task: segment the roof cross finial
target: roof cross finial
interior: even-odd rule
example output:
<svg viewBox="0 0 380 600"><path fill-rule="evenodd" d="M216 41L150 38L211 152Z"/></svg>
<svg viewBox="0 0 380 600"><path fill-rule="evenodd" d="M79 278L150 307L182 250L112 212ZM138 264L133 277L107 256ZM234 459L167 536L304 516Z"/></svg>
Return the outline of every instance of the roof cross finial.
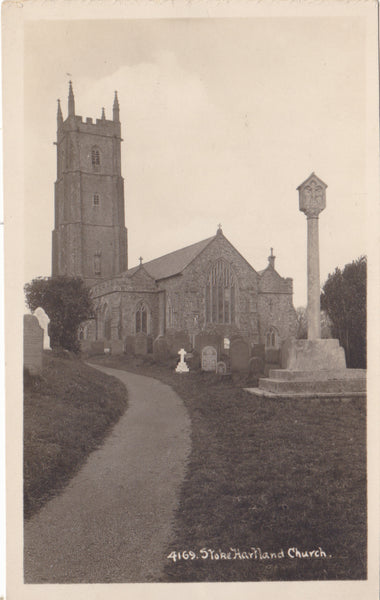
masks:
<svg viewBox="0 0 380 600"><path fill-rule="evenodd" d="M223 234L222 229L222 224L220 223L218 224L217 235L219 235Z"/></svg>
<svg viewBox="0 0 380 600"><path fill-rule="evenodd" d="M275 256L273 254L273 247L271 247L270 250L271 254L270 255L271 257Z"/></svg>

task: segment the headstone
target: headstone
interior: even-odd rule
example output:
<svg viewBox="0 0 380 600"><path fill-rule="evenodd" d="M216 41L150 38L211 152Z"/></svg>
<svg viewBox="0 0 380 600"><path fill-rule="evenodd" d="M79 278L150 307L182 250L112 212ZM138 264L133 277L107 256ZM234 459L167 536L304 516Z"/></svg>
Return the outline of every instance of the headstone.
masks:
<svg viewBox="0 0 380 600"><path fill-rule="evenodd" d="M153 355L156 362L163 362L167 360L169 355L168 345L164 336L159 336L154 340L153 345Z"/></svg>
<svg viewBox="0 0 380 600"><path fill-rule="evenodd" d="M165 337L169 350L170 356L177 357L179 350L183 348L187 351L191 351L191 346L190 339L189 335L184 331L178 331L172 330L166 332Z"/></svg>
<svg viewBox="0 0 380 600"><path fill-rule="evenodd" d="M252 348L252 352L251 353L252 357L258 357L265 361L265 345L263 344L254 344Z"/></svg>
<svg viewBox="0 0 380 600"><path fill-rule="evenodd" d="M265 361L266 363L275 364L280 364L281 360L280 349L271 348L267 348L265 351Z"/></svg>
<svg viewBox="0 0 380 600"><path fill-rule="evenodd" d="M112 355L116 355L123 354L124 352L124 344L123 340L116 339L110 341L110 350Z"/></svg>
<svg viewBox="0 0 380 600"><path fill-rule="evenodd" d="M140 332L136 334L135 339L135 354L138 355L146 355L148 352L148 342L147 335L144 333Z"/></svg>
<svg viewBox="0 0 380 600"><path fill-rule="evenodd" d="M203 348L207 346L211 346L215 348L217 352L217 356L219 357L223 346L223 337L215 332L209 332L203 331L195 336L194 345L195 349L202 355Z"/></svg>
<svg viewBox="0 0 380 600"><path fill-rule="evenodd" d="M241 372L248 372L249 366L250 351L250 347L248 342L242 338L238 339L231 340L230 352L231 370Z"/></svg>
<svg viewBox="0 0 380 600"><path fill-rule="evenodd" d="M264 362L262 358L258 356L255 356L249 359L249 373L253 375L259 375L264 373Z"/></svg>
<svg viewBox="0 0 380 600"><path fill-rule="evenodd" d="M125 343L125 350L126 354L130 355L134 355L135 353L135 336L133 335L129 335L127 336L126 336L124 341Z"/></svg>
<svg viewBox="0 0 380 600"><path fill-rule="evenodd" d="M223 361L219 361L216 366L216 372L221 375L223 375L227 373L227 367L225 362Z"/></svg>
<svg viewBox="0 0 380 600"><path fill-rule="evenodd" d="M28 369L31 374L37 374L42 368L43 344L43 340L44 330L39 324L37 317L30 315L24 315L24 367Z"/></svg>
<svg viewBox="0 0 380 600"><path fill-rule="evenodd" d="M201 366L202 370L207 371L211 371L216 372L217 360L217 351L215 347L211 346L206 346L202 349L201 358Z"/></svg>
<svg viewBox="0 0 380 600"><path fill-rule="evenodd" d="M189 366L192 370L199 369L201 365L201 358L199 354L195 349L191 353L187 353L186 357L186 361Z"/></svg>
<svg viewBox="0 0 380 600"><path fill-rule="evenodd" d="M80 348L81 352L86 353L90 352L91 351L91 347L92 341L87 339L88 340L80 340Z"/></svg>
<svg viewBox="0 0 380 600"><path fill-rule="evenodd" d="M104 348L105 350L104 341L102 340L96 340L98 341L93 341L90 348L89 353L94 356L97 355L104 354Z"/></svg>
<svg viewBox="0 0 380 600"><path fill-rule="evenodd" d="M189 372L189 369L184 359L185 355L186 355L186 351L182 348L178 353L180 356L180 361L177 366L175 370L178 373L182 373Z"/></svg>
<svg viewBox="0 0 380 600"><path fill-rule="evenodd" d="M33 314L38 320L40 327L42 327L44 333L43 338L43 349L51 349L50 342L50 337L48 331L48 326L50 322L50 319L42 307L38 307Z"/></svg>

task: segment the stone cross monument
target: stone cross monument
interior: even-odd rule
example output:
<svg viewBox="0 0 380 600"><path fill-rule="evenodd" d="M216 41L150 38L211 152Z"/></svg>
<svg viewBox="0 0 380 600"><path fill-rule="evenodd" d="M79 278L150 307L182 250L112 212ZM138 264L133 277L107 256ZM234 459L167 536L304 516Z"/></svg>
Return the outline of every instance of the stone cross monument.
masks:
<svg viewBox="0 0 380 600"><path fill-rule="evenodd" d="M320 310L319 240L318 227L319 213L326 208L326 191L327 185L313 173L297 188L299 195L299 209L307 215L307 242L308 340L289 338L283 341L281 347L281 369L271 369L268 377L259 379L259 387L248 390L255 394L273 397L299 397L303 398L320 397L333 397L359 395L364 396L366 388L366 371L359 369L346 369L345 354L337 339L321 339Z"/></svg>
<svg viewBox="0 0 380 600"><path fill-rule="evenodd" d="M307 218L307 279L308 301L307 307L308 329L308 340L315 340L321 338L320 308L320 285L319 262L319 240L318 221L320 212L324 210L326 206L326 191L327 185L312 173L309 178L298 187L299 195L299 207L300 211L304 212Z"/></svg>

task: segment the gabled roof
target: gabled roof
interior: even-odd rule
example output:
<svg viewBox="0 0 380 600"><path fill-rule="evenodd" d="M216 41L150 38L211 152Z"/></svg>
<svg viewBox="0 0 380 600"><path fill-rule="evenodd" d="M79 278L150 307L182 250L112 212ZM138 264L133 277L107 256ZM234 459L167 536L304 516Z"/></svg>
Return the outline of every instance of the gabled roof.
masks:
<svg viewBox="0 0 380 600"><path fill-rule="evenodd" d="M158 280L170 277L181 273L207 246L216 236L206 239L186 247L152 260L143 264L143 266L149 275L157 281ZM125 275L129 277L133 275L139 268L139 266L126 270Z"/></svg>

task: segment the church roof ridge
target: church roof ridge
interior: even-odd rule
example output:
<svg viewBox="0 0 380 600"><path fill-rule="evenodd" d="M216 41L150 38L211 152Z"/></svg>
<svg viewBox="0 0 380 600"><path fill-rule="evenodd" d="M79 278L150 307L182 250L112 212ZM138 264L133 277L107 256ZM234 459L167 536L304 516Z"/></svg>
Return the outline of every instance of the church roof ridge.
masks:
<svg viewBox="0 0 380 600"><path fill-rule="evenodd" d="M203 250L216 237L215 235L211 237L192 244L143 263L145 270L156 280L162 279L176 275L182 272ZM136 272L140 265L137 265L124 272L124 275L131 276Z"/></svg>

